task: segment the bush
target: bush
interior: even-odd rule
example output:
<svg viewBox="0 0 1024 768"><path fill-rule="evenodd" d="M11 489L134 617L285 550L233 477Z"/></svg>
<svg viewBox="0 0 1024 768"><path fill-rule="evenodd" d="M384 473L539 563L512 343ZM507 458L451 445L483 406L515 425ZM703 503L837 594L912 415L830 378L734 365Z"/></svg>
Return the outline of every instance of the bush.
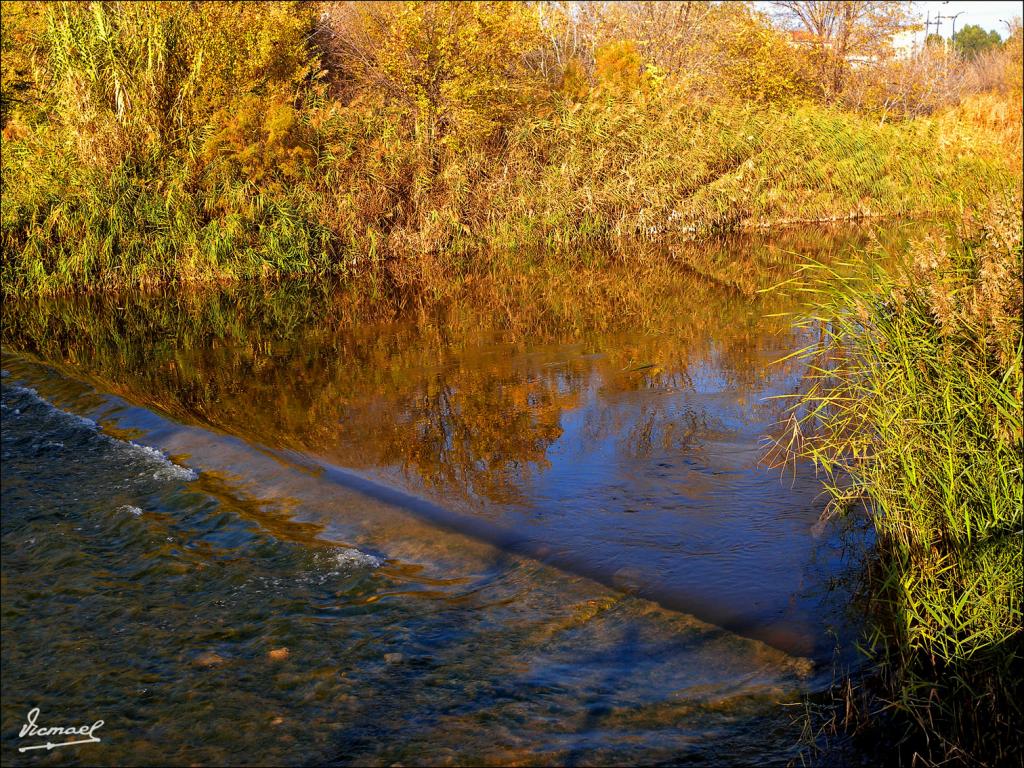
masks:
<svg viewBox="0 0 1024 768"><path fill-rule="evenodd" d="M851 72L842 95L842 101L849 107L878 116L882 119L905 119L928 115L959 103L964 89L964 69L962 60L953 50L941 45L926 45L910 57L889 59L876 63L866 64Z"/></svg>
<svg viewBox="0 0 1024 768"><path fill-rule="evenodd" d="M1024 36L1018 19L1016 25L1005 43L1000 48L991 48L980 53L972 60L966 74L967 84L970 90L976 93L993 92L1014 98L1019 106L1024 85Z"/></svg>
<svg viewBox="0 0 1024 768"><path fill-rule="evenodd" d="M296 110L286 103L274 103L253 95L247 95L233 103L230 110L220 110L211 120L217 131L210 136L204 147L204 159L212 163L221 157L231 169L231 176L244 178L262 186L269 186L280 191L282 182L294 183L300 180L306 171L315 161L308 129L300 123Z"/></svg>

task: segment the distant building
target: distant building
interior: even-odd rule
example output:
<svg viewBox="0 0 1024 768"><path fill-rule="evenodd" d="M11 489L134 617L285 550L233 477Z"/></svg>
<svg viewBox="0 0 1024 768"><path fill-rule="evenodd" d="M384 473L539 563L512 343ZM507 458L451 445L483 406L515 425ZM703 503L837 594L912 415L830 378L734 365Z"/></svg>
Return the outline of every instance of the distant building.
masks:
<svg viewBox="0 0 1024 768"><path fill-rule="evenodd" d="M895 34L891 40L891 46L894 58L899 59L911 58L917 50L916 33L911 30ZM813 48L818 42L817 36L807 30L797 29L795 30L787 30L787 39L790 45L796 48ZM879 57L871 55L848 55L847 60L853 66L877 62ZM830 48L832 43L826 43Z"/></svg>
<svg viewBox="0 0 1024 768"><path fill-rule="evenodd" d="M807 30L798 29L787 31L789 43L795 47L810 47L814 45L816 40L816 36Z"/></svg>
<svg viewBox="0 0 1024 768"><path fill-rule="evenodd" d="M917 31L905 31L894 35L891 42L896 59L904 59L912 57L916 52L919 46L917 39L918 35Z"/></svg>

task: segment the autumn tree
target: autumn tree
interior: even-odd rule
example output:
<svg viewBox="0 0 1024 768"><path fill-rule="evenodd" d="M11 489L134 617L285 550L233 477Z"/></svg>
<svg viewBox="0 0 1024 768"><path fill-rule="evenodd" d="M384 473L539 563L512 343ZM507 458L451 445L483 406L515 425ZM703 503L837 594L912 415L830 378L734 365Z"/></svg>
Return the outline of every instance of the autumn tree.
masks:
<svg viewBox="0 0 1024 768"><path fill-rule="evenodd" d="M627 2L605 2L589 3L553 2L540 4L541 24L547 39L545 49L550 51L546 64L562 73L561 91L578 99L585 90L582 83L589 79L606 93L612 81L632 80L632 91L649 92L651 83L664 81L692 98L720 98L771 102L801 92L804 70L802 58L770 24L767 18L747 3L659 2L636 0ZM611 76L610 67L618 73Z"/></svg>
<svg viewBox="0 0 1024 768"><path fill-rule="evenodd" d="M709 33L701 55L707 70L706 79L717 87L716 97L723 99L733 98L750 102L782 102L801 95L807 90L806 58L801 51L791 46L779 31L773 28L765 17L745 4L725 3L715 9L707 24Z"/></svg>
<svg viewBox="0 0 1024 768"><path fill-rule="evenodd" d="M596 50L599 44L599 30L603 22L602 6L598 3L581 3L568 0L552 0L537 4L538 17L543 43L536 55L538 69L544 77L557 84L567 79L571 82L570 90L577 90L584 78L592 74Z"/></svg>
<svg viewBox="0 0 1024 768"><path fill-rule="evenodd" d="M914 28L911 3L868 0L776 0L772 4L780 21L789 28L803 30L811 36L818 80L823 96L831 102L841 94L854 61L877 61L891 56L893 37L900 33Z"/></svg>
<svg viewBox="0 0 1024 768"><path fill-rule="evenodd" d="M687 1L675 2L652 2L648 0L635 0L631 2L598 3L599 34L604 41L630 39L634 41L643 59L669 74L678 74L694 63L694 47L705 39L708 19L716 11L712 3Z"/></svg>
<svg viewBox="0 0 1024 768"><path fill-rule="evenodd" d="M508 121L532 96L537 84L525 58L542 40L537 8L526 4L491 2L345 2L329 4L327 10L330 26L329 46L334 64L341 73L339 90L351 99L365 93L401 106L411 119L415 138L432 148L456 132L467 139L489 134L498 126Z"/></svg>

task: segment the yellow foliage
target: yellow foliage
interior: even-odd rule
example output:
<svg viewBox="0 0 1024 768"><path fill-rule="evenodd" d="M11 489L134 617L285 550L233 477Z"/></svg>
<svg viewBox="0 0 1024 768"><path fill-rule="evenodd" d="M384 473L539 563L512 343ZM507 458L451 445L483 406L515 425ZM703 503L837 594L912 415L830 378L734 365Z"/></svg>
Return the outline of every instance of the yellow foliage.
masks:
<svg viewBox="0 0 1024 768"><path fill-rule="evenodd" d="M748 4L654 3L535 4L494 2L310 3L53 2L3 5L3 109L19 100L4 128L3 179L5 194L0 240L20 261L7 272L30 284L47 271L51 253L67 260L55 280L105 271L111 280L145 267L161 274L196 275L232 262L251 275L269 248L276 269L334 270L411 252L419 259L395 259L394 279L427 284L485 245L520 251L528 244L573 248L579 239L685 229L704 232L750 223L931 209L984 190L1004 170L1005 144L1020 147L1019 102L994 103L984 119L959 120L956 114L891 128L836 110L791 105L815 91L803 53ZM985 90L1020 93L1020 74L993 57ZM182 242L191 243L193 266L181 263ZM915 91L911 80L907 103L922 104Z"/></svg>
<svg viewBox="0 0 1024 768"><path fill-rule="evenodd" d="M806 91L804 70L805 64L799 52L789 45L788 41L762 18L742 4L727 4L716 10L721 16L719 20L719 34L709 41L712 54L720 59L720 86L725 93L742 101L765 102L782 102L801 95Z"/></svg>
<svg viewBox="0 0 1024 768"><path fill-rule="evenodd" d="M204 155L208 162L222 156L237 169L243 177L259 184L271 184L282 181L298 181L305 167L315 161L315 154L310 147L295 109L286 103L265 104L261 97L246 95L216 116L215 123L222 127L205 144Z"/></svg>
<svg viewBox="0 0 1024 768"><path fill-rule="evenodd" d="M559 92L564 96L574 101L582 101L590 93L590 84L584 64L578 58L573 57L564 67L559 85Z"/></svg>
<svg viewBox="0 0 1024 768"><path fill-rule="evenodd" d="M335 3L330 10L337 41L334 53L340 67L351 75L355 91L398 104L411 117L416 138L430 144L457 133L469 140L490 134L493 129L515 117L534 97L542 81L525 67L524 55L541 44L536 8L525 4L496 2L431 2L363 3Z"/></svg>
<svg viewBox="0 0 1024 768"><path fill-rule="evenodd" d="M310 3L288 2L206 2L199 13L191 8L178 10L179 3L169 3L175 12L186 12L185 33L194 40L192 55L201 62L203 74L203 96L216 109L243 93L263 93L287 99L294 99L302 83L318 71L306 40L315 21L315 11Z"/></svg>
<svg viewBox="0 0 1024 768"><path fill-rule="evenodd" d="M653 85L635 41L627 39L608 43L600 47L595 54L595 66L599 89L617 95L636 93L647 95L651 90Z"/></svg>
<svg viewBox="0 0 1024 768"><path fill-rule="evenodd" d="M17 108L30 102L38 96L36 79L38 74L35 62L43 33L46 25L45 6L40 3L13 1L4 3L0 21L0 55L4 64L0 69L0 127L6 126L12 114Z"/></svg>
<svg viewBox="0 0 1024 768"><path fill-rule="evenodd" d="M314 78L316 63L305 42L314 20L311 9L297 3L204 3L200 12L190 4L170 2L59 3L43 3L47 24L41 57L47 86L42 105L73 143L79 159L90 165L110 166L126 158L158 158L197 141L213 115L248 93L270 103L296 100L300 90Z"/></svg>

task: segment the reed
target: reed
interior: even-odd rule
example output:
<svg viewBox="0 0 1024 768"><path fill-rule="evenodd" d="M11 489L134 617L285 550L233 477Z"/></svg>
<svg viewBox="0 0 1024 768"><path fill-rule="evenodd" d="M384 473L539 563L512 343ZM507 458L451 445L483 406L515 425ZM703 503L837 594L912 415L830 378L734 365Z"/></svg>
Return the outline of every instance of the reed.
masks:
<svg viewBox="0 0 1024 768"><path fill-rule="evenodd" d="M1019 681L1022 667L1022 589L1024 438L1022 420L1022 302L1021 199L1019 190L994 205L982 222L963 226L952 237L924 239L886 268L876 260L852 277L817 264L819 314L806 322L820 327L821 341L804 351L812 373L792 412L792 428L783 444L793 454L810 458L825 472L834 509L866 508L878 537L868 576L873 621L864 646L875 663L860 700L902 727L902 748L907 762L1002 765L1021 758Z"/></svg>

